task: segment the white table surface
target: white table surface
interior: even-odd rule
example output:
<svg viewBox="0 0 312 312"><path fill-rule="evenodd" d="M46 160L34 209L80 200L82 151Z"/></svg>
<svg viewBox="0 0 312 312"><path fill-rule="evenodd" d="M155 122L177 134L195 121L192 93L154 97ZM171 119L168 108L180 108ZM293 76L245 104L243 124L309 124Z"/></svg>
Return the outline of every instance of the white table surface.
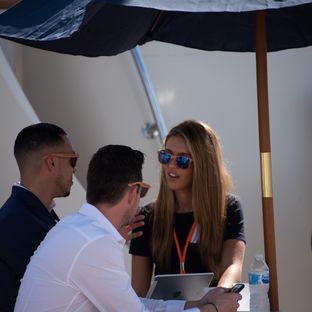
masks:
<svg viewBox="0 0 312 312"><path fill-rule="evenodd" d="M250 298L249 285L248 283L244 283L245 286L243 290L240 292L243 298L239 301L240 305L239 309L236 311L242 311L247 312L245 311L250 311Z"/></svg>

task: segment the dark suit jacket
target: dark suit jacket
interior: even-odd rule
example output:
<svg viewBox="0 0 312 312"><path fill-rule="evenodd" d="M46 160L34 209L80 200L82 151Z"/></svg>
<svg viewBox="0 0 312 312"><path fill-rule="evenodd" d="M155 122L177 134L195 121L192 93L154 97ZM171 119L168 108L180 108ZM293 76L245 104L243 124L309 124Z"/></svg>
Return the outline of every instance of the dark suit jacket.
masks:
<svg viewBox="0 0 312 312"><path fill-rule="evenodd" d="M49 230L56 224L57 216L54 211L50 213L47 209L35 195L29 191L19 186L13 186L11 195L0 210L0 312L13 311L20 284L20 281L23 276L31 257Z"/></svg>

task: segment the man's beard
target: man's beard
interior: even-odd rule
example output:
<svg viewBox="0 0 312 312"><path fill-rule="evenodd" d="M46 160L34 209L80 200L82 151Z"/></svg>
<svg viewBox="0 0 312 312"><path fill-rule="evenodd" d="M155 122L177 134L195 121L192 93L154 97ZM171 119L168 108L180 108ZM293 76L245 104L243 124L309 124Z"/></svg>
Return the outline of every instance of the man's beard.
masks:
<svg viewBox="0 0 312 312"><path fill-rule="evenodd" d="M68 191L64 193L62 197L68 197L70 195L70 191Z"/></svg>
<svg viewBox="0 0 312 312"><path fill-rule="evenodd" d="M56 182L56 183L58 187L59 193L56 197L68 197L70 194L70 192L72 184L69 187L65 185L65 181L64 183L60 177Z"/></svg>

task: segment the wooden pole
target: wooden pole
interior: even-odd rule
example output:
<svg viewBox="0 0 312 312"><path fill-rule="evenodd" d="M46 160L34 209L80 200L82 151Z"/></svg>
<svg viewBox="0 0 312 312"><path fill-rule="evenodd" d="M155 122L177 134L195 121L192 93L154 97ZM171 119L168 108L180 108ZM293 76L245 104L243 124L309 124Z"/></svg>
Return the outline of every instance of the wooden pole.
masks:
<svg viewBox="0 0 312 312"><path fill-rule="evenodd" d="M21 0L0 0L0 9L7 9L18 3Z"/></svg>
<svg viewBox="0 0 312 312"><path fill-rule="evenodd" d="M266 34L265 11L256 11L256 59L257 81L258 113L259 139L261 164L262 199L263 221L265 252L265 258L270 270L270 285L269 296L271 311L279 311L278 290L276 260L275 232L274 227L274 219L273 202L272 185L271 162L270 133L269 113L268 92L267 63L267 43Z"/></svg>

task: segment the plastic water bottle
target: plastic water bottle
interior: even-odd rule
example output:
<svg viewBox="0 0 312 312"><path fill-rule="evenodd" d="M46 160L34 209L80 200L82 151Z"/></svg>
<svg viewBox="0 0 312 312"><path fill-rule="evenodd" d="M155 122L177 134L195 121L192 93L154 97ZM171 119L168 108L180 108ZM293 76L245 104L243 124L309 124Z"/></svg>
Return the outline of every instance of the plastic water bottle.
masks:
<svg viewBox="0 0 312 312"><path fill-rule="evenodd" d="M248 274L249 278L250 296L250 312L270 312L270 305L268 297L269 284L270 280L269 275L269 269L266 263L262 254L256 254L254 259L249 268L249 272Z"/></svg>

